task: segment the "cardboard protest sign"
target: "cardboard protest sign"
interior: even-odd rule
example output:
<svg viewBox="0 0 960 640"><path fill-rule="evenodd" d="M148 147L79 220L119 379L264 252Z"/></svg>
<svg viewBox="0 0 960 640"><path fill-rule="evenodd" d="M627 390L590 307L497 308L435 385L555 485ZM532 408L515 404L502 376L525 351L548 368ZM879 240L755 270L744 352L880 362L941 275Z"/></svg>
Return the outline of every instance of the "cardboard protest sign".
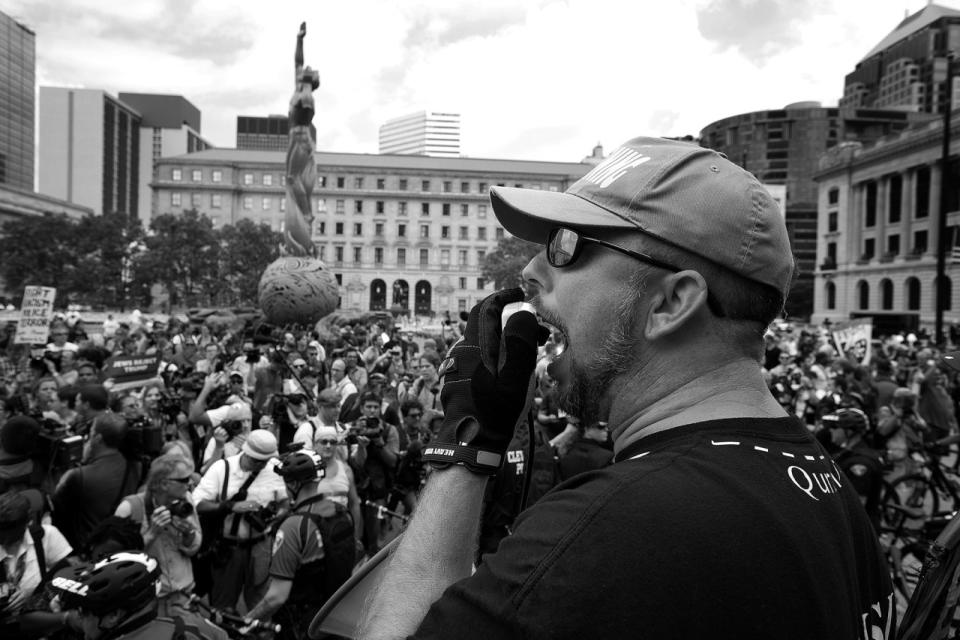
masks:
<svg viewBox="0 0 960 640"><path fill-rule="evenodd" d="M872 353L872 321L868 320L856 320L834 324L832 335L838 351L841 355L850 355L863 365L869 364Z"/></svg>
<svg viewBox="0 0 960 640"><path fill-rule="evenodd" d="M112 389L116 390L121 384L125 388L136 386L157 378L161 360L161 354L150 355L116 356L109 362L105 378L113 380L114 385Z"/></svg>
<svg viewBox="0 0 960 640"><path fill-rule="evenodd" d="M46 345L49 337L49 329L53 316L53 307L57 288L36 286L26 286L24 292L15 339L15 344L29 344Z"/></svg>

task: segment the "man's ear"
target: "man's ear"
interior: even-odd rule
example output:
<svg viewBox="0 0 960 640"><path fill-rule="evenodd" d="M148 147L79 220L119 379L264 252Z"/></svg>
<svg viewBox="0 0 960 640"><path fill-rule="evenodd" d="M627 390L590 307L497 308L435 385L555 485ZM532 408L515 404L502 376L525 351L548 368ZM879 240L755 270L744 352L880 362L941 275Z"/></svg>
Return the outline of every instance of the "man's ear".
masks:
<svg viewBox="0 0 960 640"><path fill-rule="evenodd" d="M704 278L698 271L684 270L666 276L656 283L648 282L648 292L649 304L644 334L647 339L652 341L670 335L687 324L700 312L706 310L708 289Z"/></svg>

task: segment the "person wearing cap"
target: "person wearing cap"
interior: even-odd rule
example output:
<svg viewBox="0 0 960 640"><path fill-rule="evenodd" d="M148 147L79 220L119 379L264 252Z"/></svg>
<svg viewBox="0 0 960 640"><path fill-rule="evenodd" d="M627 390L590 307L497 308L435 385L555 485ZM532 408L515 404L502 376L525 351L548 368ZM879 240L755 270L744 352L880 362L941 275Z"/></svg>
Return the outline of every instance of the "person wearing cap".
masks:
<svg viewBox="0 0 960 640"><path fill-rule="evenodd" d="M533 373L536 351L530 313L514 313L500 329L500 311L520 293L494 293L472 311L464 338L444 364L444 426L423 457L435 466L414 516L370 600L360 634L363 638L696 638L784 637L830 639L883 636L896 626L890 576L873 528L855 492L841 479L822 447L770 395L761 373L764 331L782 309L794 275L794 261L782 210L751 174L711 150L672 140L639 137L624 144L563 193L494 186L489 194L497 217L511 235L546 246L522 271L527 295L539 316L562 335L565 348L554 364L563 408L587 423L608 422L614 442L614 465L573 478L540 499L515 521L512 534L471 574L482 496L522 413L515 401L528 384L517 372ZM489 369L489 343L499 339L510 367ZM474 366L470 350L476 347L487 360ZM505 401L489 407L491 388Z"/></svg>
<svg viewBox="0 0 960 640"><path fill-rule="evenodd" d="M233 608L241 593L248 608L259 602L265 593L270 552L270 540L260 513L264 508L281 512L285 510L288 502L286 487L280 475L273 472L279 462L276 437L264 428L251 431L239 454L216 460L204 474L193 494L198 514L219 514L224 516L223 525L219 532L223 555L212 563L212 588L210 596L211 605L220 608Z"/></svg>
<svg viewBox="0 0 960 640"><path fill-rule="evenodd" d="M858 495L876 530L880 535L880 511L882 492L884 487L883 470L884 461L880 452L870 447L865 438L870 427L869 417L861 410L854 408L840 408L821 417L822 429L816 435L819 440Z"/></svg>
<svg viewBox="0 0 960 640"><path fill-rule="evenodd" d="M206 376L201 390L190 406L188 420L192 423L206 429L210 436L206 443L201 462L201 472L206 472L214 460L224 457L236 456L252 428L252 409L250 404L241 397L233 394L225 395L227 381L223 373L211 373ZM211 409L207 409L208 401L215 390L221 390L219 396L223 403ZM239 424L239 429L229 430L224 427Z"/></svg>

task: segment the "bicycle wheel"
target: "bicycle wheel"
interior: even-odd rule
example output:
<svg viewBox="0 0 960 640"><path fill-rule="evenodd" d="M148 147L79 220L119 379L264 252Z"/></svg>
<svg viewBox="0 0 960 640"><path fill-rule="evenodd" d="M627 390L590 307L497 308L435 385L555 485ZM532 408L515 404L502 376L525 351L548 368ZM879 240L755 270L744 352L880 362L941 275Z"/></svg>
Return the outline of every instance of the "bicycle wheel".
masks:
<svg viewBox="0 0 960 640"><path fill-rule="evenodd" d="M898 478L887 487L883 501L881 516L896 528L901 526L910 529L920 529L926 521L939 511L939 494L928 478L919 473ZM896 509L892 505L898 505L906 508L909 512Z"/></svg>

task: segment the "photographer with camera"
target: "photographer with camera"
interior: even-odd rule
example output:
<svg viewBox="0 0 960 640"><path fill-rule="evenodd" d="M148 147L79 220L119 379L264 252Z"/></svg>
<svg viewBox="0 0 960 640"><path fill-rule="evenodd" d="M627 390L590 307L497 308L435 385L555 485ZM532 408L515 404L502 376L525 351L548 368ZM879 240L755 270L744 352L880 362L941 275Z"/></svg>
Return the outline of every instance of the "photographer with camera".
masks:
<svg viewBox="0 0 960 640"><path fill-rule="evenodd" d="M218 608L234 608L241 593L248 608L259 602L265 593L270 554L269 519L286 511L288 502L286 485L274 469L279 462L275 435L263 429L256 429L249 434L239 454L216 460L204 474L194 494L200 516L207 514L216 520L204 533L213 537L203 545L208 548L212 574L211 605Z"/></svg>
<svg viewBox="0 0 960 640"><path fill-rule="evenodd" d="M112 514L123 497L136 491L141 473L139 461L127 459L121 451L128 436L128 425L122 417L113 413L106 413L94 419L83 449L82 466L68 470L61 478L53 494L53 521L75 549L83 549L88 535L99 522Z"/></svg>
<svg viewBox="0 0 960 640"><path fill-rule="evenodd" d="M418 400L425 410L443 410L440 401L440 382L438 374L438 368L440 364L440 359L435 350L429 351L425 349L423 353L412 365L420 375L408 386L404 385L402 389L398 387L398 398L400 402L413 399Z"/></svg>
<svg viewBox="0 0 960 640"><path fill-rule="evenodd" d="M231 372L238 372L242 377L245 388L245 392L248 396L253 393L256 383L256 378L254 372L256 369L268 367L269 363L268 358L262 354L260 349L255 345L253 341L248 340L243 342L242 346L243 354L236 357L229 366Z"/></svg>
<svg viewBox="0 0 960 640"><path fill-rule="evenodd" d="M224 373L211 373L205 377L202 388L190 407L188 419L192 424L201 426L208 436L202 457L201 473L205 473L216 460L237 455L252 427L252 413L251 406L241 398L229 393ZM208 410L208 404L217 406Z"/></svg>
<svg viewBox="0 0 960 640"><path fill-rule="evenodd" d="M283 627L281 638L302 638L313 616L323 604L351 575L362 530L358 498L350 466L337 458L336 449L340 442L337 430L331 427L321 427L317 432L318 451L300 451L287 455L277 471L285 479L293 501L291 512L283 521L276 532L270 567L270 582L265 596L248 614L249 618L262 619L271 617Z"/></svg>
<svg viewBox="0 0 960 640"><path fill-rule="evenodd" d="M395 479L395 474L400 455L398 430L392 425L383 421L381 415L381 399L377 394L366 392L361 398L362 415L349 428L346 438L347 445L357 444L356 462L362 465L363 479L360 495L366 504L363 509L364 523L364 546L369 556L375 554L379 549L382 533L382 520L379 519L377 506L385 506Z"/></svg>
<svg viewBox="0 0 960 640"><path fill-rule="evenodd" d="M195 584L191 559L199 550L201 542L200 525L189 489L192 479L193 467L190 461L177 453L159 456L151 463L144 491L124 497L114 514L138 523L144 542L144 551L158 560L161 570L160 615L173 615L173 609L184 607Z"/></svg>

